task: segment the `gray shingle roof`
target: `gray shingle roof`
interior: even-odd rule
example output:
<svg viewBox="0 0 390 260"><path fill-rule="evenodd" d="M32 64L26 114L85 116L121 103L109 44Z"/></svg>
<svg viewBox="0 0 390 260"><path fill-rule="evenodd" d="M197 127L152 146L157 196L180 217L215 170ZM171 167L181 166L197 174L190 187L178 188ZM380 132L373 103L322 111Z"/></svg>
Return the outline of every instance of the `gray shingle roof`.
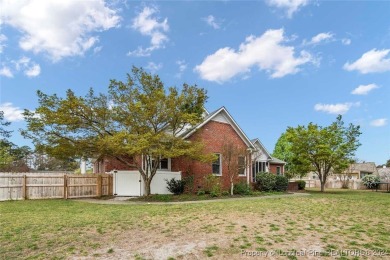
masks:
<svg viewBox="0 0 390 260"><path fill-rule="evenodd" d="M277 158L273 157L272 158L270 162L270 163L281 164L285 164L287 163Z"/></svg>

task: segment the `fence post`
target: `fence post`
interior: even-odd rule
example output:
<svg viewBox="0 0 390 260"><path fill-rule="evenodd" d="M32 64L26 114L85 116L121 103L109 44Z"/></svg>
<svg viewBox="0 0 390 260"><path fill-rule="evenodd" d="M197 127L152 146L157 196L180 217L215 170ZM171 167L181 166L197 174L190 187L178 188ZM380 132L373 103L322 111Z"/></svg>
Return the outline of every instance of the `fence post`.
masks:
<svg viewBox="0 0 390 260"><path fill-rule="evenodd" d="M97 197L101 197L102 193L102 175L99 174L97 177L97 190L96 194L97 192Z"/></svg>
<svg viewBox="0 0 390 260"><path fill-rule="evenodd" d="M26 200L28 196L27 195L27 176L25 175L23 175L23 182L22 186L23 184L22 191L22 195L24 200Z"/></svg>
<svg viewBox="0 0 390 260"><path fill-rule="evenodd" d="M108 195L111 196L113 195L113 177L112 175L108 175Z"/></svg>
<svg viewBox="0 0 390 260"><path fill-rule="evenodd" d="M68 198L67 189L67 175L64 175L64 199L67 199Z"/></svg>

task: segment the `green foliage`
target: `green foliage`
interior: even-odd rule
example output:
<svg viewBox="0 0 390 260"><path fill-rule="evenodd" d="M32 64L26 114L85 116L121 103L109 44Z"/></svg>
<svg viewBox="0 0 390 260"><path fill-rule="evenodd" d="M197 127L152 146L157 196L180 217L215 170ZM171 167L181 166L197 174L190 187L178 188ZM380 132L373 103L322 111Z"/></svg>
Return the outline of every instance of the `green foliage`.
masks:
<svg viewBox="0 0 390 260"><path fill-rule="evenodd" d="M221 195L223 196L227 196L230 195L229 191L223 190L225 191L222 191Z"/></svg>
<svg viewBox="0 0 390 260"><path fill-rule="evenodd" d="M73 158L63 159L58 159L42 153L37 152L33 154L33 162L34 168L38 170L39 171L43 170L44 171L76 171L80 169L80 163L74 159Z"/></svg>
<svg viewBox="0 0 390 260"><path fill-rule="evenodd" d="M0 140L0 171L17 172L26 172L30 170L27 163L31 156L32 152L30 147L26 146L19 147L12 143L4 139Z"/></svg>
<svg viewBox="0 0 390 260"><path fill-rule="evenodd" d="M286 162L285 168L284 166L286 176L290 179L296 176L303 177L302 174L306 174L306 173L298 171L295 166L293 160L292 145L290 141L289 141L287 137L287 133L286 132L281 134L275 145L274 150L271 157L275 157L282 160Z"/></svg>
<svg viewBox="0 0 390 260"><path fill-rule="evenodd" d="M276 175L275 175L271 173L263 172L259 172L256 176L256 183L255 188L260 191L272 191L275 189L276 181Z"/></svg>
<svg viewBox="0 0 390 260"><path fill-rule="evenodd" d="M289 181L287 177L280 175L276 175L275 178L275 185L274 190L277 191L286 191L288 187L288 183Z"/></svg>
<svg viewBox="0 0 390 260"><path fill-rule="evenodd" d="M341 172L347 168L350 163L351 158L353 158L355 152L360 145L358 138L361 134L359 126L355 126L351 123L347 128L344 124L341 115L331 125L324 127L311 123L307 126L299 126L295 128L289 127L286 133L286 139L291 145L289 148L291 152L291 161L294 167L294 172L308 172L313 171L318 175L321 182L321 191L324 191L326 180L330 173L330 170L333 169L337 172Z"/></svg>
<svg viewBox="0 0 390 260"><path fill-rule="evenodd" d="M303 180L298 180L296 181L298 184L298 190L304 190L306 185L306 182Z"/></svg>
<svg viewBox="0 0 390 260"><path fill-rule="evenodd" d="M182 194L184 192L185 186L185 181L183 180L177 180L173 178L170 180L165 180L167 184L167 189L172 193L176 195Z"/></svg>
<svg viewBox="0 0 390 260"><path fill-rule="evenodd" d="M211 198L212 197L217 197L221 196L222 193L220 189L214 189L216 190L211 190L209 194Z"/></svg>
<svg viewBox="0 0 390 260"><path fill-rule="evenodd" d="M205 190L201 189L199 190L198 190L197 194L198 196L202 196L206 194Z"/></svg>
<svg viewBox="0 0 390 260"><path fill-rule="evenodd" d="M245 182L239 182L235 184L234 185L234 189L233 187L234 193L235 194L244 195L248 195L252 194L252 190L250 185L249 185Z"/></svg>
<svg viewBox="0 0 390 260"><path fill-rule="evenodd" d="M0 111L0 137L4 138L8 138L12 135L11 134L12 131L5 130L7 129L4 127L8 127L11 123L6 121L4 121L4 112L2 111Z"/></svg>
<svg viewBox="0 0 390 260"><path fill-rule="evenodd" d="M182 179L184 180L185 184L185 190L186 192L193 193L195 188L194 181L194 175L188 172L187 171L187 176L183 177Z"/></svg>
<svg viewBox="0 0 390 260"><path fill-rule="evenodd" d="M71 158L106 156L114 158L130 167L137 167L144 181L146 194L150 195L150 184L158 168L158 161L153 158L172 158L183 156L206 161L211 160L210 155L202 153L203 147L200 142L188 142L182 139L178 134L185 127L194 126L202 120L204 105L207 99L206 90L185 84L179 89L175 87L166 88L159 77L146 72L142 69L133 67L125 82L111 79L107 94L95 94L92 88L85 97L79 97L71 90L67 91L64 99L55 95L48 95L38 90L38 98L39 106L33 111L26 110L24 114L28 129L21 131L24 137L32 139L33 143L43 152L53 157L62 159ZM143 164L139 160L142 154L144 159Z"/></svg>
<svg viewBox="0 0 390 260"><path fill-rule="evenodd" d="M14 160L14 158L11 154L8 148L3 146L0 146L0 171L8 171L9 168Z"/></svg>
<svg viewBox="0 0 390 260"><path fill-rule="evenodd" d="M204 176L204 187L203 187L206 194L214 195L219 197L222 191L220 180L220 177L211 174Z"/></svg>
<svg viewBox="0 0 390 260"><path fill-rule="evenodd" d="M370 189L374 189L378 188L380 181L381 181L379 176L374 175L370 174L372 175L367 175L362 178L362 181L365 186Z"/></svg>

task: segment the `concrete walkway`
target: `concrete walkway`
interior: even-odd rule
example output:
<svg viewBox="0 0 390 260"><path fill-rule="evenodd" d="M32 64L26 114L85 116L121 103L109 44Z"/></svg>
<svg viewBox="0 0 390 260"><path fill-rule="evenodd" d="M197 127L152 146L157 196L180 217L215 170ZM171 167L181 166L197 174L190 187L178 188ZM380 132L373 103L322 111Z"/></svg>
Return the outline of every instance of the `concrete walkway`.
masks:
<svg viewBox="0 0 390 260"><path fill-rule="evenodd" d="M187 201L165 202L152 202L134 201L129 197L117 197L112 199L106 200L89 198L87 199L71 199L74 201L84 202L91 203L99 204L124 205L170 205L183 204L206 203L232 201L253 200L270 199L290 197L296 197L311 196L307 193L287 193L289 194L273 195L266 196L250 197L231 198L221 199L200 200L196 201Z"/></svg>

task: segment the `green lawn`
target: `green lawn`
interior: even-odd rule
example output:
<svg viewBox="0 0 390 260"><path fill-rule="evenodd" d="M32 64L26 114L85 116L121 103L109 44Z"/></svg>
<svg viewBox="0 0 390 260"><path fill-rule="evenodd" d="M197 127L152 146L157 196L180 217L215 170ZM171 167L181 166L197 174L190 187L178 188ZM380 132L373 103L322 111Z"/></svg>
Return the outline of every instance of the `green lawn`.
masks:
<svg viewBox="0 0 390 260"><path fill-rule="evenodd" d="M251 254L279 254L282 259L301 259L301 255L319 254L331 258L354 259L357 253L366 254L368 259L378 258L372 254L390 253L390 194L370 191L330 190L323 194L315 190L310 190L311 196L252 200L226 200L210 203L176 204L159 205L153 204L103 205L67 200L37 200L0 202L0 259L34 258L41 259L60 259L77 257L123 259L201 259L207 257L218 259L240 259L243 253ZM344 252L345 256L334 255Z"/></svg>

